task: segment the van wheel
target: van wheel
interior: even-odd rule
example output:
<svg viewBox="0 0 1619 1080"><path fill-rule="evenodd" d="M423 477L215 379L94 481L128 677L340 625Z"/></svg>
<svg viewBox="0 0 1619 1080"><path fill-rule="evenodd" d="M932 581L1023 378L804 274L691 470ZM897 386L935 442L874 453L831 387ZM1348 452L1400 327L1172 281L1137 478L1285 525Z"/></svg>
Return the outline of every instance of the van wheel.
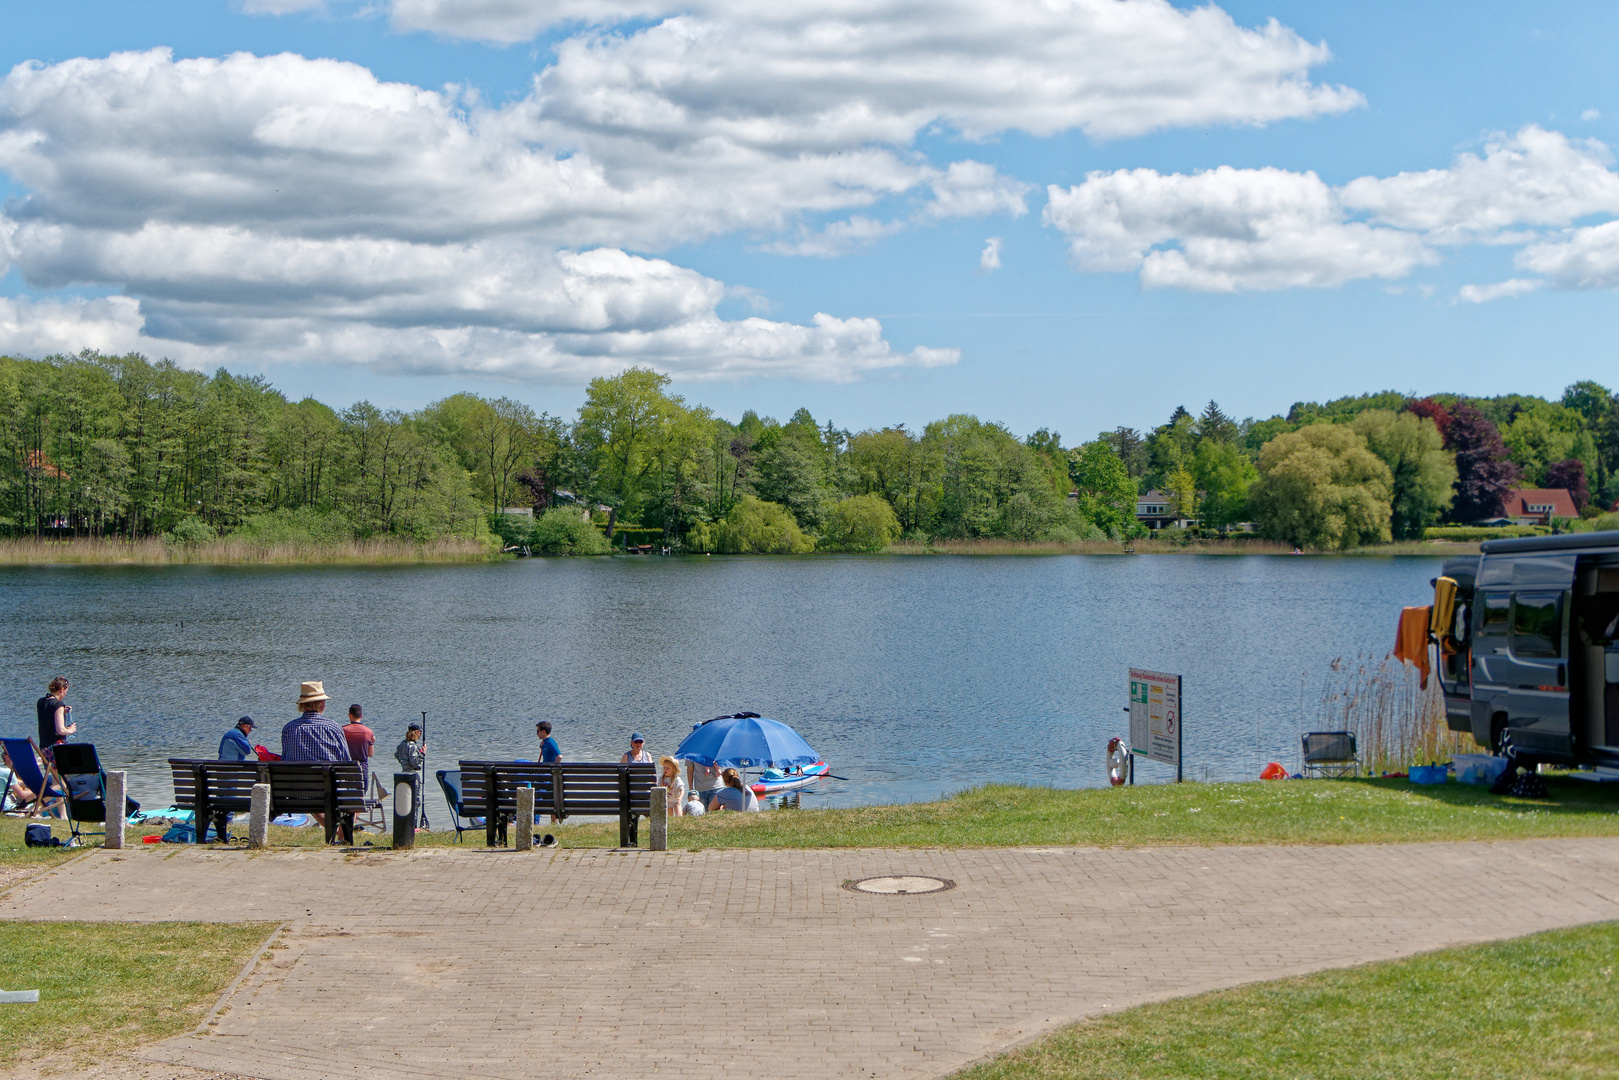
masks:
<svg viewBox="0 0 1619 1080"><path fill-rule="evenodd" d="M1499 714L1492 721L1489 747L1492 754L1499 756L1503 753L1507 727L1507 717Z"/></svg>

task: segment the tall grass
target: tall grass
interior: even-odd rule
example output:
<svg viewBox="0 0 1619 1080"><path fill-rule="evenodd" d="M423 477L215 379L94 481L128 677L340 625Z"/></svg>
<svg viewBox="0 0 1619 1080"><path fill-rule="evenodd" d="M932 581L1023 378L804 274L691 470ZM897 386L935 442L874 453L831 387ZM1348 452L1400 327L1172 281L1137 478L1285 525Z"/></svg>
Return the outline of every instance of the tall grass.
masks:
<svg viewBox="0 0 1619 1080"><path fill-rule="evenodd" d="M373 565L478 562L494 557L488 544L473 539L449 538L423 543L397 539L375 539L322 542L268 542L226 538L195 545L172 544L153 537L134 541L82 538L67 540L17 538L0 540L0 565L176 565L199 564L369 564Z"/></svg>
<svg viewBox="0 0 1619 1080"><path fill-rule="evenodd" d="M1477 752L1470 735L1450 731L1446 724L1443 694L1437 675L1431 674L1424 689L1418 669L1388 654L1379 661L1374 655L1335 659L1330 666L1314 708L1300 717L1310 731L1353 731L1362 768L1372 772L1408 770L1412 765L1447 761L1453 753Z"/></svg>
<svg viewBox="0 0 1619 1080"><path fill-rule="evenodd" d="M955 555L1058 554L1186 553L1191 554L1284 554L1292 550L1288 545L1276 542L1250 539L1241 540L1212 538L1182 542L1147 537L1125 543L1102 539L1070 542L1048 541L1024 541L997 539L938 539L930 541L902 541L887 547L886 553L912 555L941 554Z"/></svg>

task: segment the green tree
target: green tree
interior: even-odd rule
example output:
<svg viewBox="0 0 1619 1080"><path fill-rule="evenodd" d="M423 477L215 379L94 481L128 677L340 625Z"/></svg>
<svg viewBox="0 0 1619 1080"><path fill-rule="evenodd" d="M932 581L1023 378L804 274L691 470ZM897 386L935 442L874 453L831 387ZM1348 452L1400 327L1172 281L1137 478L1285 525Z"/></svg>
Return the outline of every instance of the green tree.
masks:
<svg viewBox="0 0 1619 1080"><path fill-rule="evenodd" d="M1585 463L1588 474L1596 473L1596 445L1585 428L1583 417L1571 408L1533 400L1517 410L1515 418L1502 428L1502 436L1512 461L1517 464L1527 486L1541 486L1546 468L1554 463L1575 457Z"/></svg>
<svg viewBox="0 0 1619 1080"><path fill-rule="evenodd" d="M1421 539L1426 528L1435 523L1452 502L1457 473L1454 454L1444 449L1442 436L1434 420L1404 411L1398 413L1380 409L1370 409L1357 415L1349 426L1366 440L1367 448L1387 466L1391 475L1391 533L1394 539Z"/></svg>
<svg viewBox="0 0 1619 1080"><path fill-rule="evenodd" d="M1234 525L1246 519L1248 512L1248 495L1251 485L1257 478L1257 472L1253 464L1236 442L1209 440L1200 443L1193 455L1192 472L1197 489L1203 492L1200 508L1200 518L1204 528L1217 530L1223 535Z"/></svg>
<svg viewBox="0 0 1619 1080"><path fill-rule="evenodd" d="M833 504L826 515L826 524L818 546L828 550L874 552L880 551L892 544L902 533L901 525L890 504L878 495L866 494L848 497Z"/></svg>
<svg viewBox="0 0 1619 1080"><path fill-rule="evenodd" d="M647 368L632 368L618 375L593 379L588 385L586 398L573 432L591 467L590 478L595 495L627 520L637 520L642 484L656 460L650 451L662 439L665 427L682 401L663 392L670 378Z"/></svg>
<svg viewBox="0 0 1619 1080"><path fill-rule="evenodd" d="M686 543L689 550L731 553L795 554L814 551L815 541L804 534L786 507L761 500L752 495L743 495L725 518L711 525L697 525L687 534Z"/></svg>
<svg viewBox="0 0 1619 1080"><path fill-rule="evenodd" d="M1123 535L1135 520L1137 490L1124 462L1108 440L1101 438L1069 453L1069 474L1077 492L1078 511L1090 522L1114 537Z"/></svg>
<svg viewBox="0 0 1619 1080"><path fill-rule="evenodd" d="M891 505L904 533L920 529L924 494L930 487L933 477L929 467L929 458L915 437L901 426L877 430L866 430L849 439L847 457L851 467L854 487L859 492L879 495Z"/></svg>
<svg viewBox="0 0 1619 1080"><path fill-rule="evenodd" d="M1296 545L1325 549L1344 548L1390 540L1390 500L1392 481L1388 468L1366 446L1366 440L1346 425L1314 424L1278 437L1262 447L1258 463L1259 479L1250 491L1251 505L1265 535Z"/></svg>

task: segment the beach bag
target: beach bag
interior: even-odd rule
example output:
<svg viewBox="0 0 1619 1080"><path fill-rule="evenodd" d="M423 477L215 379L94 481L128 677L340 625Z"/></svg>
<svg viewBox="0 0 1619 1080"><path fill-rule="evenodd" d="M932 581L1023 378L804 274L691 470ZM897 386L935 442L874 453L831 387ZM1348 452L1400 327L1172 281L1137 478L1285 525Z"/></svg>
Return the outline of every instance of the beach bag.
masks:
<svg viewBox="0 0 1619 1080"><path fill-rule="evenodd" d="M1512 797L1530 799L1543 799L1549 797L1549 791L1543 779L1537 773L1529 772L1520 776L1513 782L1509 793Z"/></svg>
<svg viewBox="0 0 1619 1080"><path fill-rule="evenodd" d="M262 745L255 745L254 750L256 757L261 761L268 762L281 760L281 755L275 753Z"/></svg>
<svg viewBox="0 0 1619 1080"><path fill-rule="evenodd" d="M164 834L160 840L164 843L194 843L196 834L194 827L189 823L182 822L172 825Z"/></svg>
<svg viewBox="0 0 1619 1080"><path fill-rule="evenodd" d="M25 844L29 847L60 847L63 843L60 839L53 836L50 825L32 824L25 827Z"/></svg>

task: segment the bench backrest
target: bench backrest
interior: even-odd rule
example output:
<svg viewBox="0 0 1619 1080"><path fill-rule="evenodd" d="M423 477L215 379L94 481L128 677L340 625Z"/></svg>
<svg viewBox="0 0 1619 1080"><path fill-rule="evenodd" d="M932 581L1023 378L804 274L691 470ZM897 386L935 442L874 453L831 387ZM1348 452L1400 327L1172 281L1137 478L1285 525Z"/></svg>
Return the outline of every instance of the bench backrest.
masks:
<svg viewBox="0 0 1619 1080"><path fill-rule="evenodd" d="M334 786L339 812L363 812L365 808L363 783L359 765L352 762L277 762L170 759L176 806L195 809L199 793L199 778L206 787L210 810L220 812L244 812L250 809L251 788L258 783L268 783L271 788L271 813L320 812L326 811L328 777Z"/></svg>
<svg viewBox="0 0 1619 1080"><path fill-rule="evenodd" d="M618 815L626 793L631 815L649 815L657 768L655 764L582 763L574 762L547 764L524 762L461 761L461 812L468 817L490 815L491 778L493 782L493 813L511 815L516 813L516 788L525 784L534 787L536 812L553 813L560 817L571 815Z"/></svg>

